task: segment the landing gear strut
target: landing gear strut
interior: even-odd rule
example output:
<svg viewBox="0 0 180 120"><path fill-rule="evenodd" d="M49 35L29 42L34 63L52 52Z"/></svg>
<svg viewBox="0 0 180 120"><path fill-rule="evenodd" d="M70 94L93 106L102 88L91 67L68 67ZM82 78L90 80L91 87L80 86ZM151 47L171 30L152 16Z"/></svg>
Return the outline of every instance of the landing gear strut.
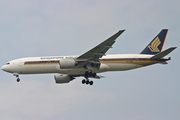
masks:
<svg viewBox="0 0 180 120"><path fill-rule="evenodd" d="M19 74L17 73L13 73L13 75L17 77L17 82L20 82Z"/></svg>
<svg viewBox="0 0 180 120"><path fill-rule="evenodd" d="M86 77L96 77L96 73L92 73L92 71L86 71L84 75Z"/></svg>

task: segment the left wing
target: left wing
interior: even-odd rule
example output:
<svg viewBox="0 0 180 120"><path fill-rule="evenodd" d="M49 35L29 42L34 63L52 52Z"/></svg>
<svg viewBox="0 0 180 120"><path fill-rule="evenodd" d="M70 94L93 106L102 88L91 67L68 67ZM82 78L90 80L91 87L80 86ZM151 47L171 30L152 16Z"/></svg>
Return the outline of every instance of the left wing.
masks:
<svg viewBox="0 0 180 120"><path fill-rule="evenodd" d="M112 48L112 46L115 42L116 38L120 36L125 30L121 30L109 38L93 48L85 53L76 58L77 63L78 61L78 66L75 67L85 67L90 70L93 68L99 69L100 65L99 58L100 58L105 55L105 53L110 49L108 48Z"/></svg>
<svg viewBox="0 0 180 120"><path fill-rule="evenodd" d="M110 48L112 48L112 46L115 42L115 39L120 35L126 30L121 30L109 38L98 45L85 53L79 56L77 59L88 59L97 60L103 56L109 49Z"/></svg>

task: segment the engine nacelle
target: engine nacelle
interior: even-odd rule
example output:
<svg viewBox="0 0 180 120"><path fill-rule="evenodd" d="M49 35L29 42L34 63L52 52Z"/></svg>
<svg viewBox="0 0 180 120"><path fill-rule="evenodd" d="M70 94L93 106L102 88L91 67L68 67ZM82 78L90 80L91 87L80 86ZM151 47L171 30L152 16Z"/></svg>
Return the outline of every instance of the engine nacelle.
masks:
<svg viewBox="0 0 180 120"><path fill-rule="evenodd" d="M63 69L71 68L77 65L78 63L73 59L65 58L67 59L61 59L59 60L60 68Z"/></svg>
<svg viewBox="0 0 180 120"><path fill-rule="evenodd" d="M59 74L55 75L54 76L55 82L58 83L62 83L60 84L64 83L68 83L72 80L75 78L73 78L69 75Z"/></svg>

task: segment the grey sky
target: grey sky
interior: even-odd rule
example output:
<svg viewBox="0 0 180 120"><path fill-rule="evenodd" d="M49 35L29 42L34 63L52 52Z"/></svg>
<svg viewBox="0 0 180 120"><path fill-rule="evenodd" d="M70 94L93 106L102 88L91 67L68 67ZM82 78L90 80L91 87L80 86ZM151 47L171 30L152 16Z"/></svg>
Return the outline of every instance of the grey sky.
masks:
<svg viewBox="0 0 180 120"><path fill-rule="evenodd" d="M85 52L109 37L121 29L127 29L117 40L112 49L109 50L107 54L119 54L140 53L144 48L158 33L161 29L165 28L170 29L163 49L165 49L171 46L175 46L179 47L180 9L180 0L165 1L161 0L94 0L77 0L73 1L67 0L66 1L60 0L10 0L6 1L0 1L0 42L1 66L10 60L23 57L44 56L79 55ZM82 119L90 120L99 119L107 120L111 119L116 120L170 120L176 120L180 119L180 95L179 54L179 48L178 48L169 55L173 58L168 65L163 65L159 64L129 71L103 73L99 74L107 77L100 80L94 80L94 86L81 85L82 78L78 78L68 84L57 85L53 78L54 74L42 75L24 75L20 76L21 82L17 83L15 77L8 73L1 71L0 92L0 119L3 120L43 120L62 119L69 120L73 119L77 120Z"/></svg>

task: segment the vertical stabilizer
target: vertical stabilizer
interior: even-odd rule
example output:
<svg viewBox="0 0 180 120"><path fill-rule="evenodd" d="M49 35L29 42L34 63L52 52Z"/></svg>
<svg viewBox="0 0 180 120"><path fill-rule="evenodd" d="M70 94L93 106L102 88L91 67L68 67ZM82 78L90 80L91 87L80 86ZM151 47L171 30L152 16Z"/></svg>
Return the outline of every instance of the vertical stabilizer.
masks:
<svg viewBox="0 0 180 120"><path fill-rule="evenodd" d="M150 42L147 46L140 54L156 54L161 52L166 38L168 31L168 29L162 29L158 35Z"/></svg>

